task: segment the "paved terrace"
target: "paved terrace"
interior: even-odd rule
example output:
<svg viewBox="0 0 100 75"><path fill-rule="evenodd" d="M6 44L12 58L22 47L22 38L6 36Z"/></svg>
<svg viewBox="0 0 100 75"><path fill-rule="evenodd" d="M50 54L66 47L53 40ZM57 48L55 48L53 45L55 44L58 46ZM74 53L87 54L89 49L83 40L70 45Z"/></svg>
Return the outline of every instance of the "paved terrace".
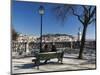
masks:
<svg viewBox="0 0 100 75"><path fill-rule="evenodd" d="M72 70L76 70L83 69L81 70L88 69L95 69L96 68L95 59L95 54L84 54L84 59L75 59L77 58L77 54L73 54L72 52L72 54L68 53L65 53L64 56L63 60L63 64L57 63L57 59L55 58L56 59L51 59L50 62L49 60L47 64L41 63L44 61L41 61L40 68L38 71L37 68L34 63L33 61L32 63L32 59L34 59L34 57L28 57L22 58L12 59L12 72L13 74L20 73L34 73L43 72L54 71L58 71L67 70L65 71Z"/></svg>

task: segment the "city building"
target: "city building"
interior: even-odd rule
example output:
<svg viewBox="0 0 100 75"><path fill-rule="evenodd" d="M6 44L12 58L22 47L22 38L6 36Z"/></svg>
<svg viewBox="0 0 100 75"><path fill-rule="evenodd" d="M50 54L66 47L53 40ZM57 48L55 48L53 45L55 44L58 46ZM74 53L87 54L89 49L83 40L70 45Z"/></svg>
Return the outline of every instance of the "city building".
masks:
<svg viewBox="0 0 100 75"><path fill-rule="evenodd" d="M18 42L37 42L37 38L39 37L31 35L26 35L20 34L19 35L17 39Z"/></svg>
<svg viewBox="0 0 100 75"><path fill-rule="evenodd" d="M42 42L68 42L77 41L77 38L71 35L63 34L44 34L46 35L42 35ZM20 34L17 39L18 42L40 42L40 37L31 35L26 35Z"/></svg>
<svg viewBox="0 0 100 75"><path fill-rule="evenodd" d="M76 41L77 40L74 36L65 34L45 34L47 35L43 35L42 38L42 42L67 42Z"/></svg>

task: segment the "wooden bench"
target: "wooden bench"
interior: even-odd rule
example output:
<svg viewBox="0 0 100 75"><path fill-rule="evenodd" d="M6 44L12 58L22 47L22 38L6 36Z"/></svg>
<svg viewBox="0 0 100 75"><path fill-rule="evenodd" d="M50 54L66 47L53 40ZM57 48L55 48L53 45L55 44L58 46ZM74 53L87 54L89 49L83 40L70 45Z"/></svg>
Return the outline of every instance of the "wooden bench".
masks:
<svg viewBox="0 0 100 75"><path fill-rule="evenodd" d="M60 52L62 51L58 52L60 51L56 52L49 52L37 53L35 55L36 59L34 61L37 67L37 69L39 69L40 61L41 60L46 60L56 58L58 59L58 64L59 62L62 63L63 57L64 52Z"/></svg>

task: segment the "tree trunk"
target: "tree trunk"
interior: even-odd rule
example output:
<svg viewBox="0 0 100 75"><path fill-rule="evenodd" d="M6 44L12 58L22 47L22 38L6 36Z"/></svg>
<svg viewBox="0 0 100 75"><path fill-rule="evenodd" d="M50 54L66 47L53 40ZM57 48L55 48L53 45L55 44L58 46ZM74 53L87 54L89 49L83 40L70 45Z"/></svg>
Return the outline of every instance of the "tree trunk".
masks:
<svg viewBox="0 0 100 75"><path fill-rule="evenodd" d="M80 49L78 58L81 59L84 57L82 56L85 44L85 39L86 33L87 25L84 25L83 30L81 41Z"/></svg>

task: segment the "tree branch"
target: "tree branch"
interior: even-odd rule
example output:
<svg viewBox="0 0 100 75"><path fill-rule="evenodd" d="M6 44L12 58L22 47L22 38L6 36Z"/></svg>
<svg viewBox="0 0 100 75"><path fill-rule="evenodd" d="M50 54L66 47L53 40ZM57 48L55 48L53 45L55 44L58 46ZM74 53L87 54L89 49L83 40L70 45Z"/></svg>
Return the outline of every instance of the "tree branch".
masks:
<svg viewBox="0 0 100 75"><path fill-rule="evenodd" d="M90 20L88 24L91 24L94 20L95 22L96 18L92 18L94 19Z"/></svg>
<svg viewBox="0 0 100 75"><path fill-rule="evenodd" d="M82 6L84 9L86 13L88 13L88 9L83 5Z"/></svg>
<svg viewBox="0 0 100 75"><path fill-rule="evenodd" d="M89 9L89 17L90 15L90 14L92 6L90 6Z"/></svg>
<svg viewBox="0 0 100 75"><path fill-rule="evenodd" d="M75 13L73 8L71 8L72 10L73 15L77 16L78 19L84 26L84 22L81 20L80 15L79 15Z"/></svg>
<svg viewBox="0 0 100 75"><path fill-rule="evenodd" d="M88 17L92 18L96 11L96 7L95 7L92 12L90 16Z"/></svg>

